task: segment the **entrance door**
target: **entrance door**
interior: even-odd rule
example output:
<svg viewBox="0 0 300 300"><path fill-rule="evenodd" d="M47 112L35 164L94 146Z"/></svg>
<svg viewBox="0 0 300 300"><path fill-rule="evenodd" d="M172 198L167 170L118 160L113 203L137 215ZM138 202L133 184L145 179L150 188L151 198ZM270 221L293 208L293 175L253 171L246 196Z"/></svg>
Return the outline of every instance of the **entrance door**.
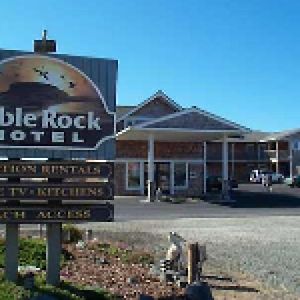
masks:
<svg viewBox="0 0 300 300"><path fill-rule="evenodd" d="M170 163L157 163L156 166L156 170L155 179L157 188L160 187L163 194L170 194Z"/></svg>
<svg viewBox="0 0 300 300"><path fill-rule="evenodd" d="M154 190L156 191L158 187L160 187L163 194L169 194L170 192L170 163L163 163L155 162L154 165ZM145 195L147 194L147 190L148 170L148 163L144 163L144 191Z"/></svg>

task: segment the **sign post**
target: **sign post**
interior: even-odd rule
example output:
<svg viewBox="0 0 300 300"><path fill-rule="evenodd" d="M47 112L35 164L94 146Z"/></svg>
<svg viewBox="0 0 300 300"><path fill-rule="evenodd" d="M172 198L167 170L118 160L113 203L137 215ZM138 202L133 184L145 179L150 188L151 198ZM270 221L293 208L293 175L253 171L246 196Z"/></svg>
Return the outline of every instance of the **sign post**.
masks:
<svg viewBox="0 0 300 300"><path fill-rule="evenodd" d="M114 220L114 207L111 202L114 197L113 179L115 144L115 106L117 61L111 60L61 55L26 53L0 49L0 222L6 225L6 234L5 277L11 281L16 281L18 273L18 244L20 224L46 224L47 250L46 276L48 284L58 285L60 280L60 265L62 222L106 222Z"/></svg>
<svg viewBox="0 0 300 300"><path fill-rule="evenodd" d="M47 274L46 279L47 283L55 286L59 284L60 280L60 265L61 243L61 233L62 227L61 223L49 223L45 226L47 226L47 239L46 254Z"/></svg>
<svg viewBox="0 0 300 300"><path fill-rule="evenodd" d="M18 272L18 253L19 231L19 224L6 224L5 245L5 270L6 278L7 280L15 282L17 280Z"/></svg>

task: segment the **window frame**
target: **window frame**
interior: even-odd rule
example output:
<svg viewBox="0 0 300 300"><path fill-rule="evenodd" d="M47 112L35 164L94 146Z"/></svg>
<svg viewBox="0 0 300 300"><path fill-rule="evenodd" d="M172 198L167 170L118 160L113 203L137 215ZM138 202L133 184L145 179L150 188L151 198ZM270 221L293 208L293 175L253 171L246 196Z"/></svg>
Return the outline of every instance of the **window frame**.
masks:
<svg viewBox="0 0 300 300"><path fill-rule="evenodd" d="M126 190L131 191L139 191L141 190L143 185L142 180L143 180L142 175L142 165L141 161L129 161L127 162L126 163L125 180ZM133 187L134 186L129 186L129 180L128 182L129 176L128 172L129 170L128 165L132 163L135 163L139 165L139 186Z"/></svg>
<svg viewBox="0 0 300 300"><path fill-rule="evenodd" d="M189 166L188 162L186 162L174 161L172 170L173 172L172 177L173 175L173 184L174 190L180 190L187 189L189 184L188 179L189 181L188 170L189 172L188 164ZM185 164L185 185L181 186L176 186L175 179L175 174L176 164Z"/></svg>

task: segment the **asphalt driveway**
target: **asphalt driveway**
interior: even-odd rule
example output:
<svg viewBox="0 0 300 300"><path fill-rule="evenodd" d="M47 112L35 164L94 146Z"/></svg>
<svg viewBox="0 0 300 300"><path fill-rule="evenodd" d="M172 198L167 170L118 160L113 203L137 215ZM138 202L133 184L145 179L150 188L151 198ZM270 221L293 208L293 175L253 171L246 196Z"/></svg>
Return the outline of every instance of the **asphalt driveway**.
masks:
<svg viewBox="0 0 300 300"><path fill-rule="evenodd" d="M208 200L204 200L196 202L191 202L180 204L176 204L160 202L146 203L141 201L146 197L116 197L115 202L115 221L136 220L157 220L183 218L227 218L236 217L265 216L300 216L300 188L293 189L281 184L273 186L273 192L269 193L262 185L256 184L241 184L238 189L234 191L232 197L236 201L233 203L218 203L218 197L212 197Z"/></svg>

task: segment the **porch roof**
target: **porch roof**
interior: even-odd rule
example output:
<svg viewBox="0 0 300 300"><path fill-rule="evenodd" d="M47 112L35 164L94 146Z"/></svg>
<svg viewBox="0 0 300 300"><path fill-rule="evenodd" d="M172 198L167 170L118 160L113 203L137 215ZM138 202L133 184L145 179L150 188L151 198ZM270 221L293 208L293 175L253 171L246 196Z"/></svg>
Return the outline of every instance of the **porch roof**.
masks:
<svg viewBox="0 0 300 300"><path fill-rule="evenodd" d="M189 129L167 128L143 128L129 127L117 133L116 136L117 140L148 140L149 136L153 134L154 140L163 141L193 142L198 141L208 141L222 139L225 135L229 137L227 138L237 137L243 134L243 131L239 130L201 130Z"/></svg>

